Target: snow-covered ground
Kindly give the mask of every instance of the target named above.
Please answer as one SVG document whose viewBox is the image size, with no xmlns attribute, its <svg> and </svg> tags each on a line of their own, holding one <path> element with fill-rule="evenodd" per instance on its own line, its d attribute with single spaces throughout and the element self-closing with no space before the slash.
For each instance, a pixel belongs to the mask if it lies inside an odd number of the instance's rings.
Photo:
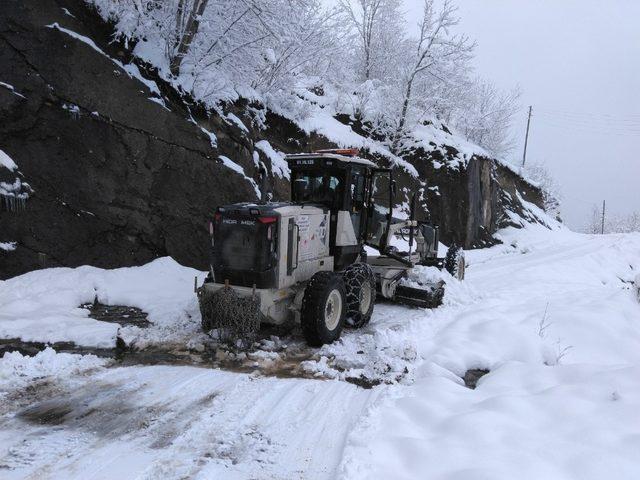
<svg viewBox="0 0 640 480">
<path fill-rule="evenodd" d="M 640 401 L 640 305 L 634 297 L 631 281 L 640 267 L 640 235 L 583 236 L 567 232 L 550 233 L 533 226 L 526 232 L 504 234 L 505 245 L 469 253 L 468 286 L 476 292 L 473 302 L 443 308 L 430 314 L 410 335 L 421 358 L 412 387 L 395 388 L 396 397 L 379 402 L 372 414 L 350 437 L 340 468 L 344 478 L 514 479 L 570 479 L 637 478 L 639 471 L 640 425 L 636 420 Z M 472 367 L 490 370 L 473 391 L 463 388 L 459 377 Z"/>
<path fill-rule="evenodd" d="M 150 342 L 184 341 L 185 336 L 193 335 L 199 320 L 190 317 L 194 314 L 198 316 L 197 301 L 193 293 L 194 277 L 200 275 L 200 283 L 205 274 L 178 264 L 170 258 L 161 258 L 142 267 L 107 270 L 87 266 L 78 268 L 55 268 L 31 272 L 0 283 L 0 338 L 19 338 L 24 341 L 46 342 L 50 343 L 68 341 L 87 347 L 109 348 L 114 346 L 119 328 L 118 324 L 102 322 L 88 318 L 89 311 L 79 306 L 97 301 L 107 305 L 127 305 L 139 308 L 148 313 L 154 328 L 149 332 L 145 332 L 144 346 Z M 140 332 L 133 327 L 121 328 L 120 334 L 131 341 Z"/>
<path fill-rule="evenodd" d="M 468 253 L 467 279 L 462 284 L 450 279 L 443 307 L 430 311 L 379 303 L 371 323 L 361 331 L 346 331 L 338 343 L 324 347 L 302 362 L 305 379 L 192 366 L 125 366 L 88 355 L 54 354 L 50 349 L 30 358 L 12 352 L 0 360 L 0 470 L 3 478 L 249 478 L 540 479 L 636 479 L 640 470 L 640 422 L 640 306 L 634 281 L 640 270 L 640 234 L 590 236 L 532 226 L 502 232 L 504 244 Z M 97 298 L 103 303 L 135 305 L 149 313 L 150 334 L 128 332 L 144 346 L 155 342 L 199 339 L 197 306 L 192 294 L 194 271 L 162 258 L 144 267 L 106 271 L 89 267 L 43 270 L 0 282 L 0 336 L 42 340 L 66 339 L 93 346 L 114 341 L 116 326 L 89 319 L 80 304 Z M 473 390 L 465 386 L 461 377 L 470 369 L 489 370 Z M 343 380 L 349 375 L 381 382 L 368 390 Z M 264 351 L 266 357 L 287 354 Z"/>
</svg>

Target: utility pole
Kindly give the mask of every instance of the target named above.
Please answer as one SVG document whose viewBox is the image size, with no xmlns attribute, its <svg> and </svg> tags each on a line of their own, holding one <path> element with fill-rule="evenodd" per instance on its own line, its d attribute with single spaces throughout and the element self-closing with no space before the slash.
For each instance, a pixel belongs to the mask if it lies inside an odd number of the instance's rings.
<svg viewBox="0 0 640 480">
<path fill-rule="evenodd" d="M 526 166 L 525 165 L 527 149 L 529 131 L 530 127 L 530 122 L 532 114 L 532 106 L 529 106 L 527 125 L 526 132 L 524 147 L 523 158 L 522 163 L 522 167 Z"/>
<path fill-rule="evenodd" d="M 602 209 L 602 219 L 601 230 L 601 234 L 604 234 L 605 220 L 605 200 L 603 200 Z"/>
</svg>

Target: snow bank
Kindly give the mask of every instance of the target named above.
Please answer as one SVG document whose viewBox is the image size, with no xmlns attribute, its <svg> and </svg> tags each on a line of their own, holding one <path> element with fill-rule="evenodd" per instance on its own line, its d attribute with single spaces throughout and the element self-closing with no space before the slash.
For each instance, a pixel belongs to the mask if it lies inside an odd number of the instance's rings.
<svg viewBox="0 0 640 480">
<path fill-rule="evenodd" d="M 68 341 L 84 346 L 106 348 L 114 348 L 119 325 L 95 320 L 88 317 L 89 311 L 78 307 L 82 304 L 91 303 L 96 299 L 105 305 L 127 305 L 137 307 L 148 313 L 153 326 L 143 331 L 133 327 L 122 328 L 121 332 L 131 338 L 142 336 L 140 342 L 170 341 L 199 331 L 199 315 L 196 296 L 193 292 L 194 277 L 204 275 L 193 269 L 181 266 L 168 256 L 151 262 L 143 266 L 106 270 L 88 266 L 74 268 L 55 268 L 35 271 L 4 281 L 0 282 L 0 338 L 19 338 L 25 341 L 46 342 L 50 343 Z"/>
<path fill-rule="evenodd" d="M 80 355 L 64 353 L 57 353 L 51 348 L 47 348 L 32 357 L 23 355 L 18 352 L 6 352 L 0 360 L 0 394 L 23 386 L 33 379 L 52 376 L 61 377 L 76 375 L 105 366 L 110 361 L 91 355 Z"/>
<path fill-rule="evenodd" d="M 399 383 L 407 385 L 414 383 L 416 370 L 422 363 L 421 349 L 419 339 L 432 334 L 431 320 L 437 316 L 439 311 L 448 307 L 454 308 L 472 304 L 483 297 L 466 282 L 460 282 L 449 274 L 434 267 L 417 266 L 402 283 L 417 288 L 434 284 L 441 280 L 445 282 L 445 294 L 443 300 L 443 306 L 435 310 L 404 307 L 381 302 L 377 302 L 371 322 L 367 327 L 357 330 L 345 330 L 339 342 L 321 347 L 318 353 L 319 361 L 310 360 L 303 363 L 303 369 L 317 376 L 346 380 L 361 379 L 372 384 L 383 383 L 392 384 Z"/>
<path fill-rule="evenodd" d="M 640 234 L 612 235 L 579 235 L 564 229 L 550 230 L 542 225 L 529 225 L 522 229 L 510 228 L 499 233 L 505 243 L 488 249 L 467 252 L 468 269 L 465 283 L 474 297 L 454 302 L 442 308 L 397 321 L 385 319 L 398 345 L 402 337 L 416 354 L 416 360 L 410 363 L 411 387 L 394 385 L 394 394 L 383 397 L 349 438 L 341 467 L 342 478 L 356 479 L 397 478 L 481 478 L 502 479 L 579 478 L 584 479 L 635 478 L 637 471 L 637 452 L 640 447 L 640 425 L 635 421 L 640 404 L 640 387 L 636 380 L 640 372 L 640 311 L 632 281 L 640 267 Z M 489 369 L 473 391 L 464 386 L 462 378 L 469 369 Z"/>
<path fill-rule="evenodd" d="M 600 480 L 606 478 L 631 479 L 637 477 L 638 426 L 635 420 L 640 399 L 640 390 L 635 381 L 640 373 L 639 367 L 588 368 L 573 366 L 552 368 L 532 367 L 515 362 L 503 365 L 499 370 L 482 378 L 480 387 L 473 392 L 441 376 L 430 376 L 415 386 L 410 396 L 389 402 L 395 408 L 384 408 L 377 416 L 377 429 L 385 434 L 374 438 L 363 436 L 358 443 L 352 443 L 341 478 L 359 479 L 393 478 L 398 479 L 425 478 L 452 479 L 583 479 Z M 356 462 L 355 452 L 363 454 L 361 460 Z"/>
<path fill-rule="evenodd" d="M 414 147 L 420 147 L 427 151 L 440 151 L 446 160 L 449 156 L 446 146 L 455 148 L 458 152 L 457 156 L 446 163 L 446 168 L 456 168 L 465 167 L 473 155 L 480 155 L 490 158 L 493 156 L 482 148 L 466 140 L 461 136 L 454 135 L 445 131 L 441 125 L 430 124 L 428 125 L 419 124 L 412 129 L 409 137 L 404 146 L 407 148 Z"/>
<path fill-rule="evenodd" d="M 16 164 L 4 151 L 0 150 L 0 167 L 6 168 L 10 171 L 14 171 L 18 168 Z"/>
</svg>

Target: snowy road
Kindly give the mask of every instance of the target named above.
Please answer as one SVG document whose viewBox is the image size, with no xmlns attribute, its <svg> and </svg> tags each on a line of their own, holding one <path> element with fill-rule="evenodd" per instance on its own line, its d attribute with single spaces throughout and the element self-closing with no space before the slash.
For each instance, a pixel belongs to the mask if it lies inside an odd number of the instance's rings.
<svg viewBox="0 0 640 480">
<path fill-rule="evenodd" d="M 363 390 L 343 382 L 262 378 L 191 367 L 152 366 L 110 369 L 54 387 L 45 382 L 31 390 L 26 398 L 11 398 L 12 403 L 21 407 L 19 417 L 3 421 L 2 432 L 4 478 L 40 478 L 47 476 L 60 478 L 334 478 L 347 433 L 352 429 L 367 402 L 377 396 L 376 390 Z"/>
<path fill-rule="evenodd" d="M 632 282 L 640 269 L 640 235 L 583 236 L 564 231 L 550 232 L 533 226 L 526 231 L 506 232 L 503 245 L 469 253 L 468 281 L 449 284 L 444 306 L 432 312 L 379 303 L 372 323 L 362 331 L 346 333 L 340 343 L 323 347 L 307 369 L 335 379 L 280 378 L 189 366 L 110 366 L 100 359 L 43 352 L 41 362 L 15 354 L 0 360 L 0 474 L 3 478 L 160 478 L 291 479 L 376 478 L 483 479 L 629 479 L 638 477 L 640 442 L 640 383 L 640 308 Z M 82 272 L 89 293 L 74 294 L 68 303 L 54 302 L 69 322 L 82 321 L 83 316 L 67 307 L 85 302 L 93 291 L 112 300 L 153 310 L 144 295 L 115 290 L 98 271 Z M 16 334 L 16 317 L 38 318 L 19 311 L 22 304 L 37 312 L 36 300 L 24 297 L 25 276 L 0 283 L 0 297 L 13 309 L 11 315 L 0 311 L 0 330 Z M 176 335 L 169 318 L 179 316 L 178 326 L 186 323 L 191 312 L 187 291 L 183 299 L 151 316 L 171 335 Z M 346 371 L 384 382 L 368 390 L 343 381 Z M 474 390 L 465 387 L 461 378 L 469 368 L 490 370 Z M 87 337 L 96 345 L 114 333 L 94 328 Z M 144 276 L 143 268 L 122 274 Z M 80 274 L 66 269 L 58 277 Z M 51 269 L 38 275 L 57 276 Z M 163 281 L 156 271 L 156 288 Z"/>
</svg>

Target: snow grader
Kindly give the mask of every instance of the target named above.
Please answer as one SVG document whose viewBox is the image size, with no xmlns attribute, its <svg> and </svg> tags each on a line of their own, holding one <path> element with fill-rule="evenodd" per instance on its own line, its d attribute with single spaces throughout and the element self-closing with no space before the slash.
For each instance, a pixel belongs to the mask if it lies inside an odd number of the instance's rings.
<svg viewBox="0 0 640 480">
<path fill-rule="evenodd" d="M 317 346 L 335 341 L 344 327 L 361 328 L 370 321 L 377 297 L 420 307 L 438 307 L 444 293 L 444 282 L 440 280 L 425 284 L 407 281 L 407 277 L 417 265 L 445 268 L 461 280 L 464 274 L 464 258 L 461 249 L 450 247 L 446 257 L 438 258 L 439 232 L 437 226 L 414 219 L 415 196 L 409 218 L 402 221 L 391 216 L 397 187 L 390 169 L 377 167 L 373 162 L 357 157 L 358 150 L 335 149 L 286 156 L 291 172 L 291 202 L 240 203 L 218 207 L 210 222 L 211 252 L 210 270 L 202 286 L 196 288 L 202 315 L 202 326 L 205 331 L 232 331 L 232 337 L 245 338 L 258 331 L 261 323 L 280 324 L 298 321 L 308 345 Z M 403 253 L 389 244 L 393 237 L 403 237 L 409 250 Z"/>
</svg>

